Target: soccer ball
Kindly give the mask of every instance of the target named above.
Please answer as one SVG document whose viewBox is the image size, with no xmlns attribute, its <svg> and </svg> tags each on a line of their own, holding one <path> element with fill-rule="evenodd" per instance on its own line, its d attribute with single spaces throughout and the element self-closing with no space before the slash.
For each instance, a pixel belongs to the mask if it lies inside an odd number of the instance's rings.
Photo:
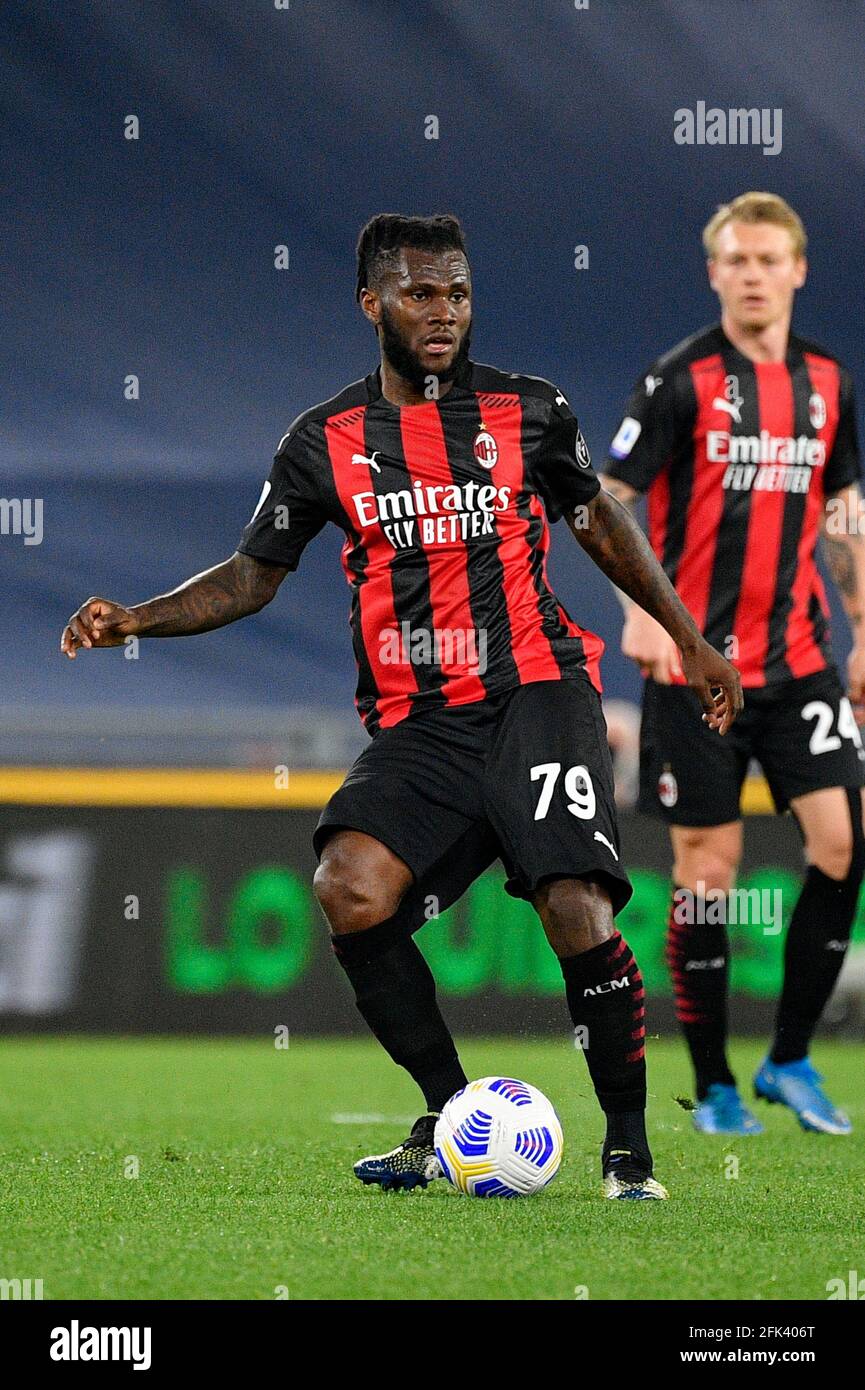
<svg viewBox="0 0 865 1390">
<path fill-rule="evenodd" d="M 556 1111 L 545 1095 L 535 1087 L 513 1078 L 488 1077 L 468 1083 L 447 1102 L 435 1127 L 435 1151 L 445 1176 L 458 1191 L 479 1197 L 514 1197 L 532 1194 L 553 1180 L 560 1166 L 563 1149 L 563 1133 Z"/>
</svg>

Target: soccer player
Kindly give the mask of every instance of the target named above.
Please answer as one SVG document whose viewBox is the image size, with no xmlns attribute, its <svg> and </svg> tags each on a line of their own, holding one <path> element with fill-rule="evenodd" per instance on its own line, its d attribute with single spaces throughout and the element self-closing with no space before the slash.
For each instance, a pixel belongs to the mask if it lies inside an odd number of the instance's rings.
<svg viewBox="0 0 865 1390">
<path fill-rule="evenodd" d="M 641 742 L 641 808 L 668 821 L 672 841 L 674 886 L 667 947 L 678 1013 L 693 1063 L 698 1103 L 693 1118 L 698 1131 L 755 1134 L 763 1128 L 739 1097 L 726 1055 L 728 952 L 725 911 L 742 853 L 741 786 L 751 756 L 761 763 L 779 813 L 790 809 L 802 833 L 807 868 L 785 942 L 784 977 L 772 1047 L 753 1079 L 756 1096 L 790 1107 L 805 1129 L 840 1135 L 850 1133 L 849 1119 L 829 1101 L 808 1055 L 809 1043 L 844 960 L 865 862 L 861 799 L 863 749 L 851 702 L 861 711 L 865 681 L 865 556 L 860 527 L 859 464 L 851 377 L 831 353 L 790 332 L 794 294 L 806 279 L 805 234 L 800 218 L 782 198 L 750 191 L 719 208 L 703 231 L 710 283 L 720 299 L 721 323 L 696 333 L 658 359 L 637 383 L 613 443 L 604 485 L 626 507 L 648 493 L 648 527 L 653 549 L 705 637 L 737 665 L 745 692 L 744 714 L 724 741 L 705 736 L 674 640 L 641 606 L 627 604 L 622 648 L 646 673 Z M 825 533 L 827 559 L 853 629 L 846 694 L 832 660 L 824 588 L 814 560 L 820 529 Z"/>
<path fill-rule="evenodd" d="M 263 608 L 326 521 L 341 528 L 358 672 L 357 709 L 372 739 L 321 816 L 313 841 L 320 860 L 314 887 L 361 1014 L 386 1051 L 418 1082 L 427 1109 L 403 1144 L 354 1166 L 358 1178 L 387 1188 L 424 1186 L 439 1173 L 432 1138 L 437 1114 L 467 1080 L 437 1003 L 433 977 L 412 935 L 431 913 L 447 908 L 497 855 L 506 863 L 509 892 L 531 901 L 562 967 L 567 1001 L 607 1123 L 601 1164 L 606 1197 L 643 1200 L 667 1196 L 654 1176 L 645 1127 L 644 991 L 636 961 L 613 921 L 632 891 L 622 865 L 598 673 L 602 641 L 569 618 L 545 577 L 550 522 L 564 516 L 576 540 L 606 574 L 670 632 L 708 733 L 725 735 L 742 705 L 736 670 L 703 639 L 630 513 L 599 487 L 584 439 L 562 393 L 546 381 L 476 364 L 470 359 L 471 279 L 462 230 L 453 217 L 416 218 L 385 214 L 369 221 L 358 244 L 357 297 L 381 347 L 379 368 L 298 417 L 283 436 L 254 513 L 232 557 L 167 594 L 131 608 L 93 597 L 74 614 L 62 636 L 62 650 L 119 645 L 127 635 L 166 637 L 208 631 Z"/>
</svg>

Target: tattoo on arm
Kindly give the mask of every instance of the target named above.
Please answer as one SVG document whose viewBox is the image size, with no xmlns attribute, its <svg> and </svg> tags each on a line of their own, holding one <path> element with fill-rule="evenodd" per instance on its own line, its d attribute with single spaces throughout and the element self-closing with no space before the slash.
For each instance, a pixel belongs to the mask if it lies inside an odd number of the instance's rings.
<svg viewBox="0 0 865 1390">
<path fill-rule="evenodd" d="M 619 589 L 653 617 L 666 629 L 680 648 L 686 648 L 701 640 L 699 630 L 671 584 L 650 546 L 647 538 L 628 508 L 603 489 L 589 506 L 589 526 L 581 528 L 569 521 L 575 538 L 598 566 Z"/>
<path fill-rule="evenodd" d="M 601 487 L 619 502 L 631 513 L 634 514 L 639 495 L 635 489 L 621 480 L 605 475 L 600 475 Z M 622 589 L 614 585 L 614 591 L 626 618 L 633 606 L 632 601 Z"/>
<path fill-rule="evenodd" d="M 285 566 L 258 560 L 237 552 L 227 561 L 191 578 L 172 592 L 135 606 L 132 610 L 140 622 L 139 635 L 147 637 L 165 637 L 196 634 L 218 628 L 263 608 L 273 597 L 287 571 Z"/>
<path fill-rule="evenodd" d="M 824 534 L 823 543 L 825 558 L 832 578 L 844 598 L 855 599 L 858 593 L 858 586 L 855 559 L 851 542 L 849 538 L 834 537 Z"/>
</svg>

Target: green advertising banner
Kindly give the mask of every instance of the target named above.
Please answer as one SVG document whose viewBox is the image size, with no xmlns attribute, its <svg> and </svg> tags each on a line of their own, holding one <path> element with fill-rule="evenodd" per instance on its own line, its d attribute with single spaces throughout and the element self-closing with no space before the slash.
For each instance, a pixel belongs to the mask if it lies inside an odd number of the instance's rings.
<svg viewBox="0 0 865 1390">
<path fill-rule="evenodd" d="M 7 1030 L 67 1027 L 105 1031 L 269 1031 L 278 1021 L 299 1032 L 357 1031 L 361 1026 L 312 893 L 314 812 L 6 807 L 0 811 L 0 1023 Z M 531 906 L 506 894 L 498 865 L 479 878 L 455 906 L 423 927 L 417 936 L 454 1027 L 488 1032 L 566 1028 L 560 969 Z M 746 1032 L 765 1027 L 780 985 L 785 928 L 800 884 L 799 841 L 790 820 L 753 816 L 746 824 L 747 855 L 731 914 L 733 1028 Z M 671 988 L 664 957 L 670 891 L 668 843 L 663 827 L 636 816 L 622 817 L 622 841 L 635 895 L 616 920 L 640 962 L 648 996 L 650 1025 L 667 1026 L 673 1022 Z M 836 1026 L 861 1030 L 862 1001 L 849 989 L 835 1013 Z M 865 936 L 865 899 L 855 929 L 860 942 Z"/>
</svg>

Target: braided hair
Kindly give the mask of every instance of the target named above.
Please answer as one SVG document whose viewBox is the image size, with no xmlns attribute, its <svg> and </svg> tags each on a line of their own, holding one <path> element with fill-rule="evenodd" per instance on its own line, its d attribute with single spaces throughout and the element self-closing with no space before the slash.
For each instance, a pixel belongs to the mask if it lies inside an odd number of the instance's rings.
<svg viewBox="0 0 865 1390">
<path fill-rule="evenodd" d="M 467 254 L 462 228 L 456 216 L 444 214 L 426 217 L 381 213 L 370 219 L 361 231 L 357 246 L 357 271 L 356 298 L 358 302 L 364 288 L 377 286 L 385 272 L 396 268 L 399 250 L 408 247 L 436 250 L 455 249 Z"/>
</svg>

